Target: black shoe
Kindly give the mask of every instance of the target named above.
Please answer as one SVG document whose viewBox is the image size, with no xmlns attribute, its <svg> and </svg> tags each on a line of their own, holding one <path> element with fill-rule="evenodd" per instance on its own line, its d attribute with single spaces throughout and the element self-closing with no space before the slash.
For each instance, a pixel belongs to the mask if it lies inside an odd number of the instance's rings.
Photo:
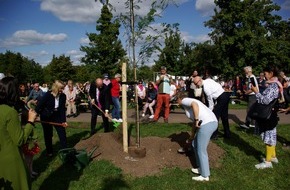
<svg viewBox="0 0 290 190">
<path fill-rule="evenodd" d="M 71 117 L 71 116 L 70 114 L 65 117 L 69 118 Z"/>
<path fill-rule="evenodd" d="M 73 114 L 73 117 L 76 118 L 77 116 L 77 114 Z"/>
</svg>

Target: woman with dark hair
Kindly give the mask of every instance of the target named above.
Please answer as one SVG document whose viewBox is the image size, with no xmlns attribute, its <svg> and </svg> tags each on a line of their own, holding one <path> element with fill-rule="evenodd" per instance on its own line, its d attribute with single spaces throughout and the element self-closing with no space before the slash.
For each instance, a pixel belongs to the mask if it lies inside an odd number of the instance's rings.
<svg viewBox="0 0 290 190">
<path fill-rule="evenodd" d="M 153 107 L 155 106 L 157 95 L 157 91 L 154 87 L 153 83 L 151 82 L 148 83 L 148 88 L 146 93 L 147 99 L 143 109 L 142 116 L 143 117 L 145 117 L 147 110 L 147 108 L 149 108 L 151 115 L 148 117 L 151 119 L 155 118 L 154 117 L 154 111 Z"/>
<path fill-rule="evenodd" d="M 276 152 L 275 148 L 277 141 L 277 134 L 276 127 L 278 123 L 278 120 L 277 111 L 273 111 L 271 116 L 269 119 L 265 120 L 258 119 L 256 120 L 256 124 L 257 126 L 262 139 L 266 147 L 266 157 L 262 163 L 254 165 L 258 169 L 272 168 L 272 162 L 274 163 L 278 163 L 278 160 L 276 156 Z M 268 105 L 269 104 L 274 100 L 279 98 L 279 93 L 283 93 L 283 88 L 281 84 L 278 80 L 278 72 L 276 68 L 274 67 L 268 67 L 264 69 L 264 74 L 267 81 L 266 84 L 267 88 L 261 93 L 259 92 L 258 87 L 253 85 L 251 89 L 255 94 L 258 103 L 264 104 Z"/>
<path fill-rule="evenodd" d="M 32 132 L 34 127 L 34 121 L 36 117 L 36 114 L 33 110 L 29 110 L 28 115 L 28 121 L 24 128 L 22 128 L 19 119 L 18 114 L 14 107 L 16 103 L 19 98 L 18 93 L 18 89 L 17 80 L 13 77 L 4 77 L 0 82 L 0 148 L 0 167 L 1 165 L 0 173 L 1 189 L 2 185 L 3 185 L 11 189 L 30 189 L 30 182 L 28 177 L 27 172 L 23 159 L 19 150 L 19 147 L 24 144 L 29 136 Z"/>
<path fill-rule="evenodd" d="M 56 130 L 60 140 L 60 144 L 62 149 L 67 147 L 66 134 L 65 127 L 67 126 L 66 119 L 66 106 L 65 108 L 66 100 L 66 95 L 63 93 L 64 85 L 61 81 L 56 80 L 53 84 L 51 90 L 50 90 L 44 94 L 44 95 L 35 108 L 36 112 L 40 114 L 40 117 L 41 121 L 45 121 L 42 124 L 46 149 L 46 153 L 48 157 L 51 157 L 53 153 L 52 143 L 53 131 L 53 125 Z M 54 125 L 47 123 L 50 122 L 59 123 L 59 125 Z"/>
</svg>

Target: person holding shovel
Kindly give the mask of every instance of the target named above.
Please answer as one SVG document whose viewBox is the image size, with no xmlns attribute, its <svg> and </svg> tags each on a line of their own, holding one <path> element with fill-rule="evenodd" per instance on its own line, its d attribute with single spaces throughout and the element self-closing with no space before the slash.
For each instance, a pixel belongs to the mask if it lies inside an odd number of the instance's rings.
<svg viewBox="0 0 290 190">
<path fill-rule="evenodd" d="M 35 111 L 40 114 L 40 118 L 42 123 L 43 130 L 46 149 L 46 155 L 51 158 L 53 154 L 52 142 L 53 132 L 53 125 L 56 130 L 59 138 L 61 147 L 62 149 L 67 148 L 67 144 L 66 133 L 65 127 L 67 127 L 66 118 L 66 95 L 63 93 L 64 85 L 61 81 L 57 80 L 53 83 L 51 90 L 47 91 L 37 105 Z"/>
<path fill-rule="evenodd" d="M 208 155 L 207 151 L 207 147 L 209 143 L 210 139 L 212 135 L 218 127 L 218 121 L 214 113 L 205 105 L 200 101 L 196 99 L 192 98 L 187 98 L 188 96 L 186 92 L 179 92 L 177 95 L 177 100 L 178 104 L 184 108 L 186 116 L 193 121 L 191 138 L 187 141 L 192 140 L 192 147 L 193 147 L 196 159 L 196 168 L 192 168 L 192 173 L 200 175 L 196 177 L 192 177 L 192 180 L 199 181 L 209 181 L 210 172 Z"/>
<path fill-rule="evenodd" d="M 104 132 L 109 132 L 109 124 L 108 117 L 110 106 L 110 101 L 111 97 L 110 92 L 110 88 L 106 85 L 104 84 L 102 79 L 101 78 L 97 78 L 95 82 L 91 83 L 89 94 L 92 106 L 91 109 L 91 130 L 90 134 L 92 135 L 96 133 L 96 129 L 95 131 L 97 121 L 97 117 L 99 113 L 102 115 L 103 125 L 104 128 Z"/>
</svg>

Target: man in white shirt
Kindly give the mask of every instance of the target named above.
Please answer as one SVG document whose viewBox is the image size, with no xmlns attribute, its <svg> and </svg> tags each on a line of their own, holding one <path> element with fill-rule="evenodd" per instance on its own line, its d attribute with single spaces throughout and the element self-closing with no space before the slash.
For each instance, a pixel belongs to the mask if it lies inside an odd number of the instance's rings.
<svg viewBox="0 0 290 190">
<path fill-rule="evenodd" d="M 221 118 L 224 130 L 224 138 L 230 138 L 230 133 L 228 117 L 228 106 L 230 98 L 230 93 L 224 91 L 224 90 L 220 84 L 209 78 L 204 80 L 199 76 L 196 76 L 193 80 L 194 84 L 198 87 L 203 87 L 203 89 L 208 101 L 209 109 L 213 111 L 217 118 L 217 119 Z M 213 134 L 211 138 L 213 139 L 217 139 L 218 135 L 218 128 Z"/>
</svg>

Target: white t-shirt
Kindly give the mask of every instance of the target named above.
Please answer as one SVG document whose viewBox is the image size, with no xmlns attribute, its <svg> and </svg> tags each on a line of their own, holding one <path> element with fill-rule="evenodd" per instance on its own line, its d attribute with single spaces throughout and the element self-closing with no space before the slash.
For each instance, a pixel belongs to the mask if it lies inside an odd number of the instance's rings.
<svg viewBox="0 0 290 190">
<path fill-rule="evenodd" d="M 197 103 L 199 108 L 199 112 L 198 119 L 203 121 L 202 122 L 201 126 L 202 125 L 206 124 L 210 122 L 217 122 L 217 119 L 214 113 L 206 106 L 203 103 L 196 99 L 190 98 L 184 98 L 181 103 L 182 105 L 185 110 L 186 116 L 193 121 L 195 120 L 191 104 L 193 103 L 191 102 L 195 102 Z"/>
<path fill-rule="evenodd" d="M 176 85 L 172 84 L 170 86 L 170 96 L 173 96 L 177 88 L 176 89 Z"/>
<path fill-rule="evenodd" d="M 216 82 L 212 79 L 206 79 L 204 80 L 203 81 L 203 85 L 204 93 L 206 94 L 210 109 L 213 110 L 214 106 L 214 100 L 216 100 L 224 91 L 224 90 L 220 84 Z"/>
</svg>

